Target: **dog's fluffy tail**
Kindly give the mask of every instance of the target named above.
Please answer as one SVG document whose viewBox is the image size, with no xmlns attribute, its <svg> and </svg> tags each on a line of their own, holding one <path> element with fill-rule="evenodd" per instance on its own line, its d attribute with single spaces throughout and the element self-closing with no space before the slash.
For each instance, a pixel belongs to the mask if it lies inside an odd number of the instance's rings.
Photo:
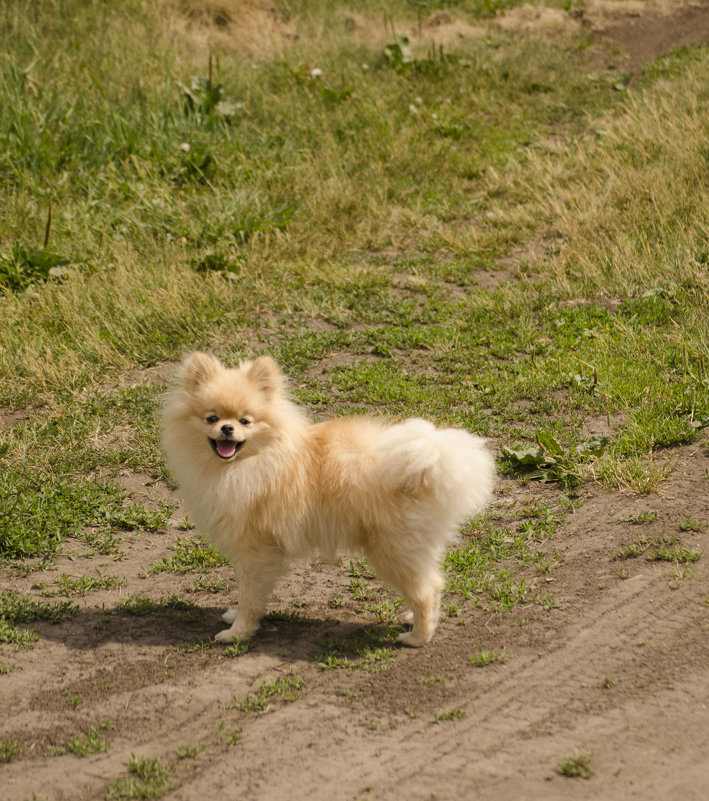
<svg viewBox="0 0 709 801">
<path fill-rule="evenodd" d="M 481 511 L 491 498 L 495 473 L 494 459 L 486 447 L 484 440 L 462 429 L 437 429 L 429 422 L 416 418 L 390 427 L 382 436 L 380 443 L 382 458 L 380 463 L 381 473 L 379 477 L 382 483 L 412 496 L 412 500 L 419 499 L 427 504 L 432 503 L 456 526 Z"/>
</svg>

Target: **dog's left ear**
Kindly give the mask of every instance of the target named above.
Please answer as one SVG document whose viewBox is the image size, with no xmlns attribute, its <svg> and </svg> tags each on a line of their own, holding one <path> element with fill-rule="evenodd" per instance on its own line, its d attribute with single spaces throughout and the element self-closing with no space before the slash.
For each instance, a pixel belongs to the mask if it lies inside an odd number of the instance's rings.
<svg viewBox="0 0 709 801">
<path fill-rule="evenodd" d="M 249 380 L 254 384 L 270 399 L 277 391 L 281 389 L 283 381 L 281 373 L 275 361 L 270 356 L 261 356 L 254 360 L 248 372 Z"/>
</svg>

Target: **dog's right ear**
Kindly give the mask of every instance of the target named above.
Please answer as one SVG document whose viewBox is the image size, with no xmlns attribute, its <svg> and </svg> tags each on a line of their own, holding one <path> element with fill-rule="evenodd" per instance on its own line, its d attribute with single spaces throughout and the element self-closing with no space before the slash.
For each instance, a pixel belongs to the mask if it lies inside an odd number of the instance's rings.
<svg viewBox="0 0 709 801">
<path fill-rule="evenodd" d="M 194 391 L 201 385 L 217 375 L 222 368 L 221 363 L 215 358 L 206 353 L 196 352 L 187 356 L 183 361 L 180 372 L 180 380 L 183 387 L 189 391 Z"/>
</svg>

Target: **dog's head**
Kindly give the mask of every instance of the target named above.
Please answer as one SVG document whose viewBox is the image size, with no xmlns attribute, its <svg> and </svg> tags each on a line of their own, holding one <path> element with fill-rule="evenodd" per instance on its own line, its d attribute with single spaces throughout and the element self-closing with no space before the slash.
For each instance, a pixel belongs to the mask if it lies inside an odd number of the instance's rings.
<svg viewBox="0 0 709 801">
<path fill-rule="evenodd" d="M 253 361 L 245 361 L 235 368 L 228 368 L 209 354 L 197 352 L 186 357 L 181 367 L 178 390 L 174 404 L 181 413 L 176 417 L 166 413 L 165 426 L 178 426 L 189 423 L 190 437 L 193 445 L 211 448 L 216 458 L 226 463 L 257 453 L 273 438 L 278 421 L 277 408 L 284 402 L 284 379 L 274 360 L 267 356 L 262 356 Z"/>
</svg>

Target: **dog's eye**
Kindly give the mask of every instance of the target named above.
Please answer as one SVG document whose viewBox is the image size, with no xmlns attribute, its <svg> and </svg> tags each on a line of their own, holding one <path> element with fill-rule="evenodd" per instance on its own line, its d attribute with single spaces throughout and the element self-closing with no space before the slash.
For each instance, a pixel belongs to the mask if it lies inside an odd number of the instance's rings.
<svg viewBox="0 0 709 801">
<path fill-rule="evenodd" d="M 251 421 L 249 419 L 243 418 L 239 420 L 240 425 L 245 426 L 246 426 L 250 425 Z"/>
<path fill-rule="evenodd" d="M 219 418 L 217 415 L 211 414 L 213 415 L 209 415 L 206 419 L 207 424 L 214 424 L 218 422 Z"/>
</svg>

